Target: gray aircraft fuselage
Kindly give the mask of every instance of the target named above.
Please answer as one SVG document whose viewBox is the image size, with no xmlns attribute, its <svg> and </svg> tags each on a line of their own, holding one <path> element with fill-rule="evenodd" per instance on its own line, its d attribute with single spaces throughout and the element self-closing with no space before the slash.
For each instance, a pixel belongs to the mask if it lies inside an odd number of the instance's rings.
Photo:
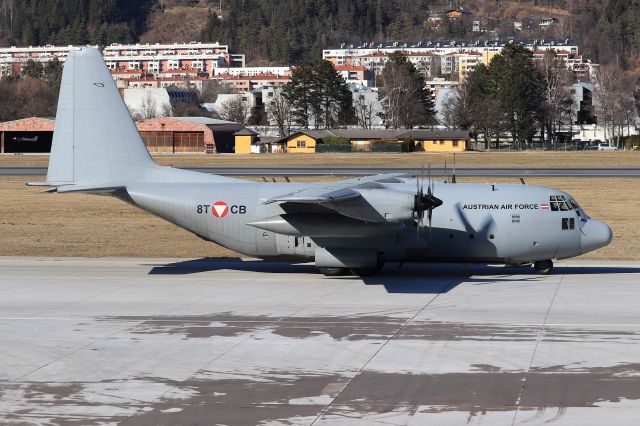
<svg viewBox="0 0 640 426">
<path fill-rule="evenodd" d="M 394 222 L 392 218 L 380 224 L 363 224 L 359 221 L 351 221 L 329 209 L 319 208 L 314 212 L 293 212 L 281 204 L 264 204 L 267 199 L 319 184 L 261 183 L 241 181 L 237 183 L 201 184 L 145 184 L 128 186 L 127 192 L 135 204 L 206 239 L 238 252 L 261 258 L 276 257 L 314 259 L 318 247 L 371 250 L 375 248 L 379 261 L 437 261 L 519 263 L 574 257 L 606 245 L 612 240 L 611 230 L 606 224 L 590 218 L 577 204 L 570 211 L 563 202 L 564 210 L 551 208 L 551 197 L 565 197 L 567 201 L 573 199 L 567 194 L 557 190 L 529 185 L 434 183 L 434 194 L 444 203 L 433 211 L 433 221 L 431 231 L 424 224 L 416 231 L 416 221 L 408 219 Z M 259 227 L 249 225 L 264 218 L 279 217 L 305 217 L 297 231 L 279 221 Z M 409 179 L 406 183 L 384 184 L 389 191 L 415 193 L 415 179 Z"/>
</svg>

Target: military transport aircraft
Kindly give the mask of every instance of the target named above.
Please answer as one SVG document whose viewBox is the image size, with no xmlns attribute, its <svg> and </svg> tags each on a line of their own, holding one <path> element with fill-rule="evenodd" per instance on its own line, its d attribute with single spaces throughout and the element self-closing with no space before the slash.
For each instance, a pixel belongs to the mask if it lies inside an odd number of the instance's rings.
<svg viewBox="0 0 640 426">
<path fill-rule="evenodd" d="M 552 260 L 573 257 L 608 245 L 613 234 L 607 224 L 590 218 L 569 194 L 557 190 L 529 185 L 436 183 L 429 179 L 425 191 L 421 179 L 395 175 L 382 175 L 325 183 L 261 183 L 159 166 L 152 160 L 98 50 L 84 47 L 71 52 L 64 66 L 52 149 L 46 182 L 31 184 L 51 187 L 46 191 L 64 193 L 77 192 L 112 195 L 165 219 L 203 238 L 244 254 L 260 258 L 286 258 L 315 261 L 317 268 L 326 275 L 365 274 L 376 272 L 387 262 L 475 262 L 505 264 L 533 264 L 537 273 L 549 273 L 553 266 Z"/>
</svg>

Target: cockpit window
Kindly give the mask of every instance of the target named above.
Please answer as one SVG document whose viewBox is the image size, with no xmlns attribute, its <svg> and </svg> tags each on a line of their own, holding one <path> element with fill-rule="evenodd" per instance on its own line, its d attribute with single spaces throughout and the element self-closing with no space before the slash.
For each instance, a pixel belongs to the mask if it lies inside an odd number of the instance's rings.
<svg viewBox="0 0 640 426">
<path fill-rule="evenodd" d="M 569 197 L 558 195 L 550 195 L 550 206 L 552 211 L 569 211 L 575 209 L 574 205 Z"/>
</svg>

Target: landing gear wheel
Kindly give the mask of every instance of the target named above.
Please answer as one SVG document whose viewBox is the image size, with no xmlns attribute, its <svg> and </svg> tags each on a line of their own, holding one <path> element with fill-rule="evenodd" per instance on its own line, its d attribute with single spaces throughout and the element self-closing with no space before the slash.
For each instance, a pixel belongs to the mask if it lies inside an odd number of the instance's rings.
<svg viewBox="0 0 640 426">
<path fill-rule="evenodd" d="M 542 261 L 538 261 L 534 263 L 534 268 L 537 274 L 543 275 L 550 274 L 553 270 L 553 262 L 550 260 L 546 260 Z"/>
<path fill-rule="evenodd" d="M 334 267 L 318 267 L 318 269 L 323 275 L 328 276 L 341 276 L 348 275 L 350 269 L 346 268 Z"/>
</svg>

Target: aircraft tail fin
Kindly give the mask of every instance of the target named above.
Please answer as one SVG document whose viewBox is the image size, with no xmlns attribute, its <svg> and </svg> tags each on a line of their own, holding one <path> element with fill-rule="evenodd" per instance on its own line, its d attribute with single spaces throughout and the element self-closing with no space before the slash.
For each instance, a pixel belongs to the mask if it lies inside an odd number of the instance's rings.
<svg viewBox="0 0 640 426">
<path fill-rule="evenodd" d="M 47 178 L 47 182 L 53 185 L 99 185 L 103 186 L 116 185 L 134 181 L 146 169 L 159 167 L 152 160 L 142 140 L 100 52 L 94 48 L 85 47 L 75 50 L 71 50 L 64 67 Z"/>
</svg>

